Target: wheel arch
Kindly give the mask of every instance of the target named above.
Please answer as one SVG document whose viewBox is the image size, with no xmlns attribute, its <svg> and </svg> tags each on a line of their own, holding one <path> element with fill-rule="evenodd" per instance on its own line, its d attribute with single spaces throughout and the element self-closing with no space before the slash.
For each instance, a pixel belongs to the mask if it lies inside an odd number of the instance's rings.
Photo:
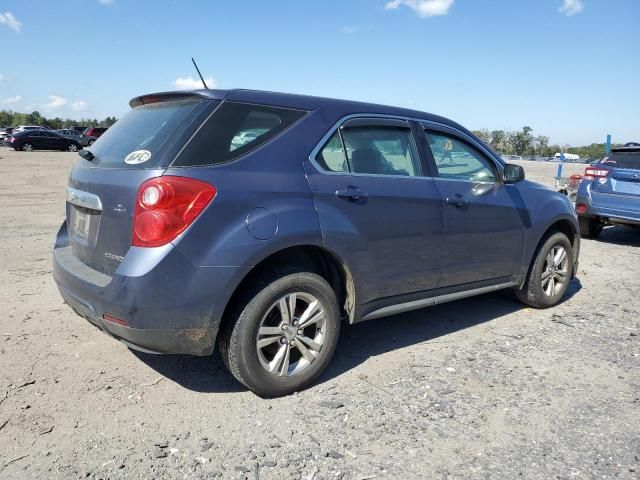
<svg viewBox="0 0 640 480">
<path fill-rule="evenodd" d="M 533 251 L 528 259 L 526 275 L 524 277 L 520 286 L 524 285 L 530 273 L 534 259 L 538 253 L 541 247 L 548 237 L 554 233 L 559 232 L 565 234 L 568 238 L 573 248 L 574 265 L 572 267 L 572 278 L 575 277 L 577 268 L 577 263 L 580 247 L 580 237 L 577 223 L 574 218 L 569 219 L 569 218 L 562 216 L 555 219 L 552 222 L 542 234 L 539 238 Z"/>
<path fill-rule="evenodd" d="M 575 238 L 579 236 L 578 229 L 575 223 L 565 218 L 560 218 L 550 225 L 541 237 L 540 242 L 552 232 L 557 231 L 566 234 L 573 246 Z"/>
<path fill-rule="evenodd" d="M 290 246 L 271 253 L 261 260 L 245 274 L 233 291 L 224 309 L 221 320 L 221 326 L 226 323 L 235 321 L 233 314 L 246 291 L 265 281 L 265 279 L 273 276 L 273 272 L 309 271 L 317 274 L 324 278 L 334 290 L 338 299 L 339 308 L 342 317 L 346 318 L 349 323 L 353 323 L 355 311 L 355 290 L 353 277 L 349 268 L 337 254 L 321 246 L 308 244 Z"/>
</svg>

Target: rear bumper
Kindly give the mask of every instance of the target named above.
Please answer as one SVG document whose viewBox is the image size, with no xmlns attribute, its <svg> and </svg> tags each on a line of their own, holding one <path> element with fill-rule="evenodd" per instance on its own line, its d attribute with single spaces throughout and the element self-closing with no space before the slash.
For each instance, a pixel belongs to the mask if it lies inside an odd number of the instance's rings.
<svg viewBox="0 0 640 480">
<path fill-rule="evenodd" d="M 640 198 L 631 196 L 615 194 L 604 194 L 592 192 L 588 189 L 580 190 L 575 203 L 586 205 L 586 211 L 578 215 L 585 217 L 597 217 L 606 222 L 612 223 L 635 224 L 640 224 Z"/>
<path fill-rule="evenodd" d="M 173 354 L 210 355 L 213 351 L 220 322 L 227 302 L 248 267 L 196 267 L 171 246 L 164 255 L 145 258 L 145 268 L 135 275 L 118 274 L 120 267 L 112 277 L 95 270 L 81 262 L 73 254 L 67 240 L 66 225 L 63 225 L 56 241 L 53 258 L 53 277 L 65 302 L 79 315 L 104 332 L 135 349 L 152 353 Z M 105 320 L 105 316 L 120 319 L 119 323 Z"/>
<path fill-rule="evenodd" d="M 183 329 L 153 329 L 149 328 L 139 329 L 117 324 L 103 319 L 92 306 L 76 297 L 62 286 L 58 285 L 61 295 L 67 304 L 80 316 L 84 318 L 103 332 L 124 343 L 130 348 L 147 353 L 160 354 L 184 354 L 200 356 L 210 355 L 213 350 L 217 333 L 217 328 L 210 327 Z"/>
</svg>

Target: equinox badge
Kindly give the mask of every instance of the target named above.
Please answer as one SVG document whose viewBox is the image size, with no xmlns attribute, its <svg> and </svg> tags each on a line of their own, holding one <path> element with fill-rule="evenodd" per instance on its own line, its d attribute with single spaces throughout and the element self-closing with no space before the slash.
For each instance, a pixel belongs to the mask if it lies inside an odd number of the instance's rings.
<svg viewBox="0 0 640 480">
<path fill-rule="evenodd" d="M 123 256 L 120 256 L 107 252 L 104 253 L 105 258 L 112 260 L 117 260 L 115 261 L 121 262 L 125 259 L 124 258 Z"/>
</svg>

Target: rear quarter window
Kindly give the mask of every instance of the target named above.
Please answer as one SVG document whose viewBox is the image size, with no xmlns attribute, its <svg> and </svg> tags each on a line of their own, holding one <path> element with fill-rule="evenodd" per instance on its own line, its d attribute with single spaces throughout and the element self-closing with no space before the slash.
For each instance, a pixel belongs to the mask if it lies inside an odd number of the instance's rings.
<svg viewBox="0 0 640 480">
<path fill-rule="evenodd" d="M 246 104 L 233 102 L 223 102 L 212 114 L 197 132 L 179 155 L 173 166 L 201 166 L 218 164 L 228 162 L 240 157 L 261 146 L 282 132 L 306 114 L 304 111 L 261 105 Z"/>
</svg>

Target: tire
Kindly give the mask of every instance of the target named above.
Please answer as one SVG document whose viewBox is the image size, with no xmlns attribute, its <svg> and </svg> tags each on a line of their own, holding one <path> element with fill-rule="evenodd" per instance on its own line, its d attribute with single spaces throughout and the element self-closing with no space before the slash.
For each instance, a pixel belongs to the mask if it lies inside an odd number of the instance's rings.
<svg viewBox="0 0 640 480">
<path fill-rule="evenodd" d="M 88 146 L 92 146 L 95 142 L 95 140 L 91 140 L 88 142 Z"/>
<path fill-rule="evenodd" d="M 333 355 L 339 337 L 340 319 L 336 295 L 330 285 L 319 275 L 307 272 L 300 272 L 273 277 L 265 282 L 260 282 L 239 301 L 234 313 L 224 323 L 218 339 L 221 356 L 226 366 L 235 378 L 255 393 L 263 397 L 274 397 L 289 394 L 300 390 L 312 382 L 328 365 Z M 293 318 L 287 317 L 291 309 L 291 304 L 295 305 Z M 304 328 L 305 313 L 307 322 L 312 321 Z M 287 324 L 287 329 L 283 330 L 283 324 Z"/>
<path fill-rule="evenodd" d="M 77 152 L 78 150 L 78 146 L 76 144 L 72 143 L 70 143 L 67 148 L 68 151 L 71 152 Z"/>
<path fill-rule="evenodd" d="M 32 152 L 34 149 L 33 145 L 30 143 L 25 143 L 21 146 L 21 150 L 25 152 Z"/>
<path fill-rule="evenodd" d="M 523 303 L 535 308 L 548 308 L 558 304 L 566 292 L 573 274 L 573 249 L 570 241 L 564 233 L 556 232 L 546 237 L 542 242 L 534 257 L 528 276 L 522 288 L 515 290 L 516 297 Z M 560 253 L 561 248 L 564 252 L 564 257 Z"/>
<path fill-rule="evenodd" d="M 603 229 L 603 224 L 599 219 L 580 216 L 578 219 L 579 221 L 580 233 L 582 238 L 595 238 L 599 236 Z"/>
</svg>

